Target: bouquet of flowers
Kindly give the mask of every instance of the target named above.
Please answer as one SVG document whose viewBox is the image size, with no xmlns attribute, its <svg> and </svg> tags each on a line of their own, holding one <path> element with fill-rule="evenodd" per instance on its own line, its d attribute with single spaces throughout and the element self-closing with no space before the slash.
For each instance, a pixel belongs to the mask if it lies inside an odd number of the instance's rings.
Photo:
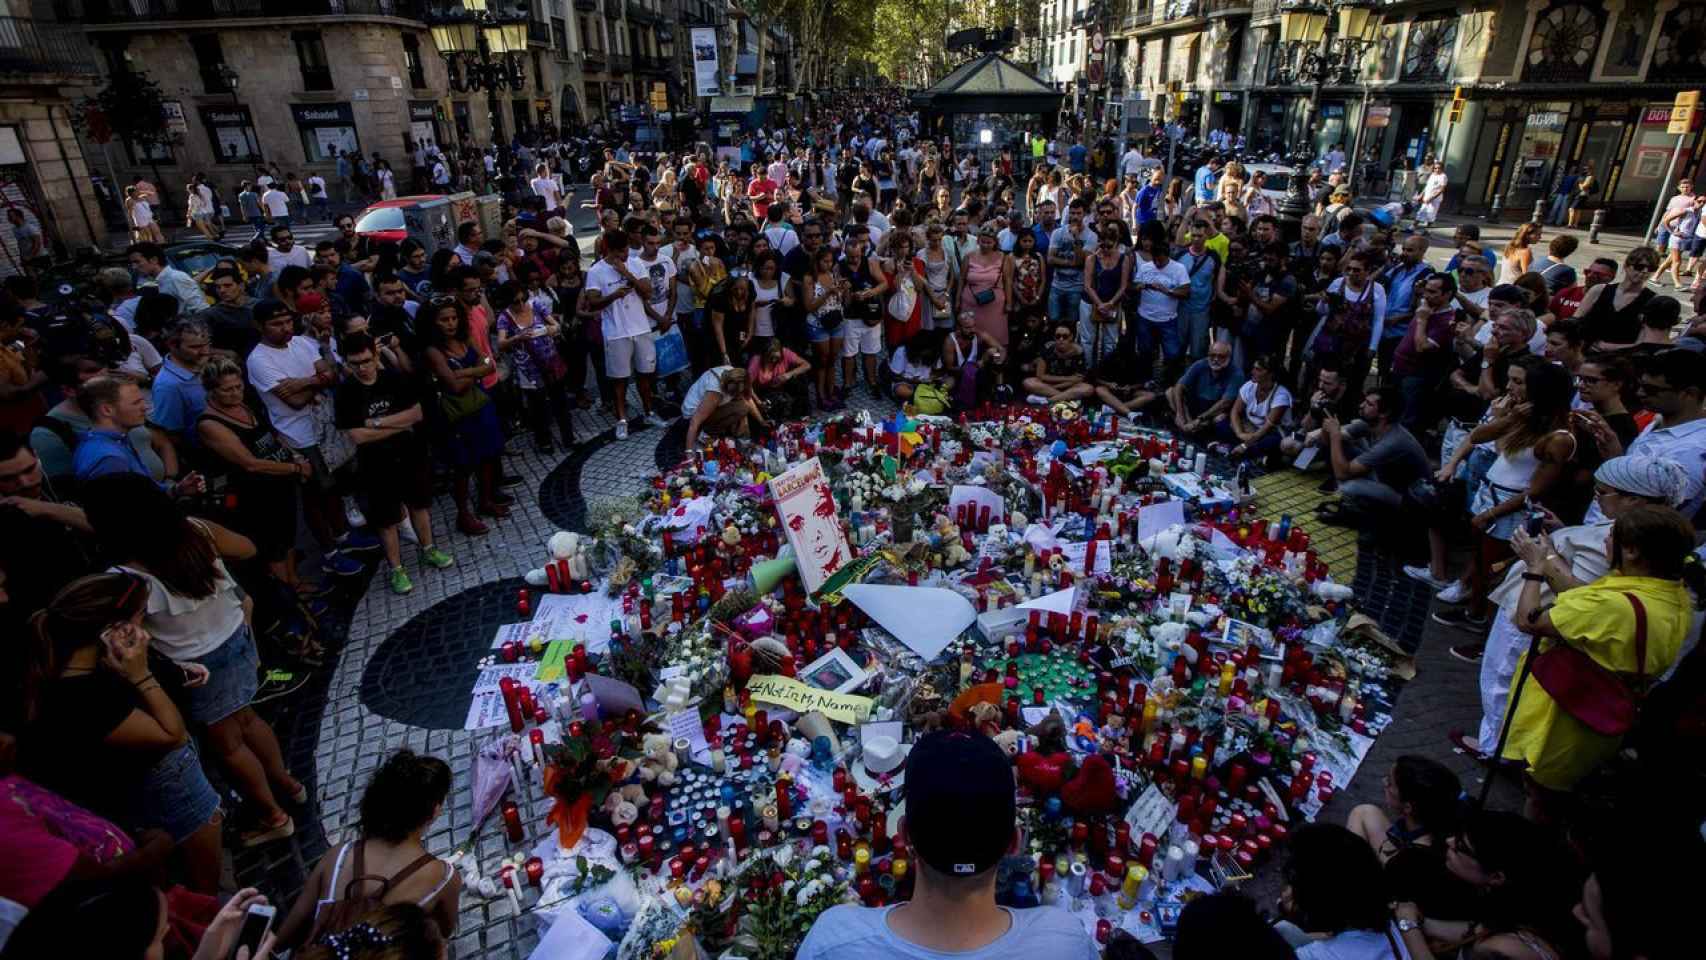
<svg viewBox="0 0 1706 960">
<path fill-rule="evenodd" d="M 753 960 L 786 960 L 791 957 L 816 919 L 828 908 L 854 899 L 844 869 L 837 870 L 835 858 L 827 847 L 818 846 L 803 858 L 793 857 L 791 848 L 783 847 L 761 853 L 746 869 L 771 876 L 770 882 L 744 899 L 745 910 L 737 923 L 737 932 L 732 941 L 734 949 Z"/>
</svg>

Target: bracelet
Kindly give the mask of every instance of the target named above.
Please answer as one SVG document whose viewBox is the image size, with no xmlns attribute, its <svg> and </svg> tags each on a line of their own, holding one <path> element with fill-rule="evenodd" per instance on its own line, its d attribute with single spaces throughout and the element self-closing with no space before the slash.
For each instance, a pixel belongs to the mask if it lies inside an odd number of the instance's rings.
<svg viewBox="0 0 1706 960">
<path fill-rule="evenodd" d="M 1522 580 L 1539 583 L 1545 583 L 1547 578 L 1543 575 L 1535 572 L 1525 571 L 1522 575 Z"/>
</svg>

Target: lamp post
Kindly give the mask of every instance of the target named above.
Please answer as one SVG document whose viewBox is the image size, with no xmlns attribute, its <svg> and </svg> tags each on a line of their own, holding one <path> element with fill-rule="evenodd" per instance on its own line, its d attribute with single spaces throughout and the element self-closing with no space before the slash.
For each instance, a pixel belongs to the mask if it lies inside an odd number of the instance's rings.
<svg viewBox="0 0 1706 960">
<path fill-rule="evenodd" d="M 1308 124 L 1304 146 L 1312 160 L 1315 153 L 1313 133 L 1322 87 L 1330 79 L 1343 84 L 1356 75 L 1363 55 L 1372 44 L 1380 22 L 1373 14 L 1373 0 L 1325 0 L 1324 4 L 1305 0 L 1282 0 L 1281 43 L 1290 82 L 1308 83 L 1311 87 Z"/>
<path fill-rule="evenodd" d="M 228 63 L 222 62 L 215 68 L 218 76 L 227 91 L 231 96 L 234 109 L 240 109 L 239 90 L 241 78 L 237 70 Z M 249 129 L 253 136 L 253 143 L 252 158 L 255 162 L 264 163 L 264 159 L 259 143 L 258 133 L 251 125 Z"/>
<path fill-rule="evenodd" d="M 450 87 L 459 92 L 486 91 L 494 143 L 502 140 L 502 116 L 497 96 L 500 90 L 524 90 L 526 83 L 526 72 L 521 60 L 527 49 L 527 13 L 525 4 L 493 10 L 486 0 L 441 0 L 429 18 L 431 35 L 435 46 L 446 62 Z"/>
</svg>

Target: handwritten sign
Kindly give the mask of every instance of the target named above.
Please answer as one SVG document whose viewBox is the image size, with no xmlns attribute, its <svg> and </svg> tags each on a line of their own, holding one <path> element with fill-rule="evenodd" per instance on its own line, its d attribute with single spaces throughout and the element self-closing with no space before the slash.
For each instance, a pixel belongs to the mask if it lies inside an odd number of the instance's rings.
<svg viewBox="0 0 1706 960">
<path fill-rule="evenodd" d="M 781 706 L 802 714 L 815 710 L 836 721 L 849 724 L 862 722 L 871 712 L 874 702 L 868 697 L 836 693 L 811 686 L 795 679 L 777 675 L 762 675 L 751 678 L 746 689 L 753 699 Z"/>
<path fill-rule="evenodd" d="M 840 521 L 839 511 L 819 460 L 813 457 L 768 482 L 786 537 L 797 558 L 800 577 L 808 592 L 815 592 L 853 556 Z"/>
<path fill-rule="evenodd" d="M 1131 836 L 1135 839 L 1147 833 L 1164 839 L 1177 816 L 1177 804 L 1166 796 L 1157 785 L 1150 784 L 1128 811 L 1125 818 L 1131 829 Z"/>
</svg>

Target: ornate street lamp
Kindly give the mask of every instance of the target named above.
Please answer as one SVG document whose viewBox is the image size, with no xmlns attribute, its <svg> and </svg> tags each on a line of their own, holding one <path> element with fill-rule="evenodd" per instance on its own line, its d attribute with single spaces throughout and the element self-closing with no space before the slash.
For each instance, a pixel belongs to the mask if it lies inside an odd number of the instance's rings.
<svg viewBox="0 0 1706 960">
<path fill-rule="evenodd" d="M 1375 45 L 1381 19 L 1374 15 L 1374 0 L 1282 0 L 1279 78 L 1281 84 L 1310 84 L 1309 123 L 1313 125 L 1318 109 L 1321 86 L 1326 83 L 1351 83 L 1357 76 L 1363 55 Z M 1314 146 L 1309 142 L 1306 147 L 1312 154 Z"/>
<path fill-rule="evenodd" d="M 450 87 L 460 92 L 476 91 L 523 90 L 526 83 L 526 72 L 522 61 L 527 49 L 527 15 L 525 5 L 492 10 L 486 0 L 442 0 L 429 17 L 431 37 L 447 66 Z"/>
</svg>

